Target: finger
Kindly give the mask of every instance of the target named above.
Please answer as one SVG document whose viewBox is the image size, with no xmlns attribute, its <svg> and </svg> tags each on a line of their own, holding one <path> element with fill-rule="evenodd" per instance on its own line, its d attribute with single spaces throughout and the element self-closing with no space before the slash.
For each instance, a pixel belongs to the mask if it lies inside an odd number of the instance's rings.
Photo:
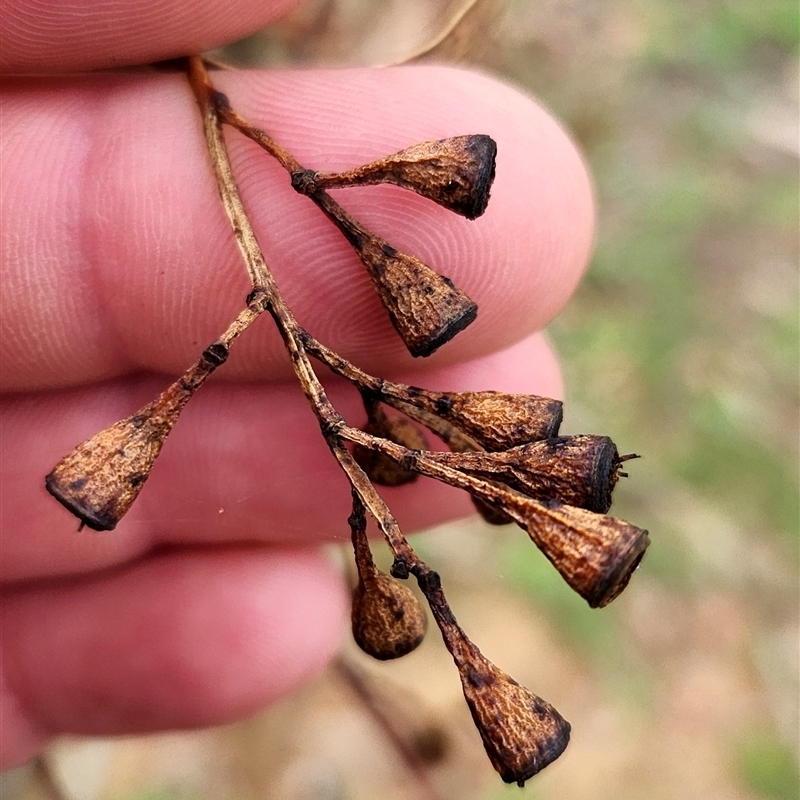
<svg viewBox="0 0 800 800">
<path fill-rule="evenodd" d="M 7 72 L 52 71 L 73 71 L 145 63 L 203 51 L 240 38 L 265 26 L 297 4 L 297 0 L 204 0 L 198 3 L 179 0 L 142 0 L 125 3 L 99 3 L 93 0 L 3 0 L 3 24 L 0 28 L 0 70 Z"/>
<path fill-rule="evenodd" d="M 345 605 L 342 579 L 326 561 L 306 551 L 251 547 L 161 555 L 125 569 L 62 585 L 6 592 L 2 608 L 3 708 L 16 711 L 2 716 L 2 737 L 7 766 L 24 758 L 32 745 L 30 730 L 42 737 L 59 733 L 114 734 L 212 725 L 230 721 L 262 707 L 310 678 L 330 659 L 340 640 Z"/>
<path fill-rule="evenodd" d="M 2 379 L 5 389 L 21 391 L 77 385 L 148 369 L 178 375 L 223 330 L 241 308 L 249 286 L 219 201 L 205 151 L 197 110 L 182 76 L 104 76 L 75 80 L 12 83 L 4 93 L 2 150 L 4 235 L 0 242 L 4 285 Z M 502 348 L 545 326 L 567 299 L 586 264 L 592 236 L 591 191 L 582 161 L 564 132 L 548 114 L 515 90 L 482 76 L 445 68 L 406 68 L 394 70 L 285 73 L 220 73 L 216 78 L 237 109 L 271 131 L 307 165 L 322 169 L 344 169 L 419 141 L 470 132 L 490 133 L 499 143 L 497 176 L 487 214 L 472 223 L 397 187 L 368 187 L 336 193 L 349 210 L 398 248 L 418 256 L 461 286 L 479 304 L 478 320 L 431 358 L 426 368 L 462 361 Z M 229 138 L 244 199 L 280 286 L 299 319 L 318 338 L 374 373 L 389 374 L 414 364 L 387 319 L 361 263 L 341 236 L 308 200 L 292 192 L 286 174 L 252 143 L 233 133 Z M 280 339 L 265 318 L 238 345 L 223 373 L 231 378 L 262 379 L 288 375 L 288 364 Z"/>
<path fill-rule="evenodd" d="M 77 529 L 77 521 L 44 491 L 44 476 L 76 444 L 141 407 L 164 388 L 165 380 L 151 378 L 53 394 L 14 398 L 2 404 L 3 447 L 0 451 L 0 470 L 4 476 L 3 502 L 0 506 L 0 575 L 5 581 L 68 574 L 104 568 L 138 557 L 157 543 L 180 544 L 244 541 L 302 541 L 347 538 L 350 495 L 347 482 L 328 451 L 311 412 L 297 385 L 228 385 L 215 381 L 197 394 L 182 415 L 134 506 L 111 534 Z M 560 396 L 560 380 L 556 361 L 540 335 L 500 353 L 427 376 L 408 374 L 409 382 L 444 390 L 492 389 Z M 470 513 L 471 505 L 462 492 L 424 478 L 408 486 L 381 490 L 407 532 Z M 354 425 L 362 425 L 366 418 L 353 389 L 339 382 L 330 384 L 329 398 Z"/>
</svg>

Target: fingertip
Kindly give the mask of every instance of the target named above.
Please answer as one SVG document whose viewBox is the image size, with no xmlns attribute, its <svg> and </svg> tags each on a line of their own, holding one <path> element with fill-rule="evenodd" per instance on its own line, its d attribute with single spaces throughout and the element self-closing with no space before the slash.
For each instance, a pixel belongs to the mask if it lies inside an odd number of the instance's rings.
<svg viewBox="0 0 800 800">
<path fill-rule="evenodd" d="M 562 400 L 564 393 L 563 377 L 557 353 L 546 335 L 537 332 L 499 351 L 462 363 L 444 367 L 436 373 L 434 389 L 445 391 L 477 391 L 492 390 L 515 394 L 533 394 Z M 424 382 L 430 383 L 431 378 L 426 372 L 412 372 L 401 375 L 399 380 L 410 385 L 420 385 Z"/>
<path fill-rule="evenodd" d="M 16 212 L 2 244 L 6 291 L 15 298 L 3 318 L 4 337 L 18 345 L 3 356 L 3 381 L 10 390 L 26 391 L 88 383 L 144 369 L 178 375 L 206 344 L 215 339 L 241 307 L 248 283 L 216 192 L 196 108 L 183 76 L 106 75 L 39 83 L 34 103 L 28 81 L 18 81 L 4 94 L 9 145 L 4 151 L 5 191 Z M 423 363 L 427 369 L 469 360 L 506 347 L 545 326 L 567 300 L 585 268 L 593 236 L 592 191 L 581 156 L 556 120 L 523 93 L 485 76 L 440 66 L 379 70 L 221 73 L 214 78 L 239 110 L 313 169 L 345 169 L 418 142 L 466 133 L 486 133 L 498 141 L 497 175 L 487 212 L 473 223 L 396 186 L 376 186 L 336 191 L 343 205 L 372 231 L 447 276 L 479 305 L 477 320 Z M 232 131 L 226 134 L 243 199 L 275 277 L 298 320 L 318 338 L 368 371 L 381 374 L 418 367 L 396 335 L 355 252 L 310 202 L 292 191 L 287 176 L 256 145 Z M 278 336 L 265 319 L 237 348 L 223 374 L 250 380 L 287 376 L 288 365 Z M 159 120 L 154 131 L 131 123 L 135 119 Z M 29 180 L 46 173 L 60 180 Z M 70 157 L 80 142 L 81 159 Z"/>
</svg>

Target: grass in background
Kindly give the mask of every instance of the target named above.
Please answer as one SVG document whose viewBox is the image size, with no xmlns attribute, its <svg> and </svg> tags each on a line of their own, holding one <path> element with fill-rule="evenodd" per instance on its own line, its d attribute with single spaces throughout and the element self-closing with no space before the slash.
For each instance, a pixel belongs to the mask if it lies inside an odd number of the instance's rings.
<svg viewBox="0 0 800 800">
<path fill-rule="evenodd" d="M 569 402 L 565 429 L 608 431 L 624 449 L 643 453 L 644 459 L 631 465 L 632 480 L 620 487 L 617 512 L 651 528 L 653 541 L 643 571 L 689 604 L 707 592 L 722 591 L 746 608 L 751 626 L 736 668 L 746 672 L 775 639 L 796 628 L 798 589 L 798 295 L 796 71 L 798 16 L 794 2 L 722 3 L 609 2 L 589 10 L 582 4 L 549 4 L 530 16 L 531 38 L 504 54 L 505 70 L 562 115 L 581 143 L 596 178 L 599 213 L 598 247 L 589 273 L 567 309 L 549 328 L 564 361 Z M 775 710 L 764 730 L 729 747 L 742 786 L 758 797 L 798 797 L 797 724 L 797 653 L 785 651 L 784 680 L 760 673 Z M 618 674 L 619 620 L 612 608 L 597 617 L 569 601 L 523 551 L 512 551 L 512 576 L 591 658 L 611 683 Z M 547 15 L 558 6 L 576 15 L 565 26 L 595 32 L 577 43 L 548 32 Z"/>
</svg>

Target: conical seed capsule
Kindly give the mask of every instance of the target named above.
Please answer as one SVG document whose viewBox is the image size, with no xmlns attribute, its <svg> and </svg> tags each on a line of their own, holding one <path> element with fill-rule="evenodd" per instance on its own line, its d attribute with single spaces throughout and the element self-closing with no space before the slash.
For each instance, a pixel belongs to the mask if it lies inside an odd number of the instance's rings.
<svg viewBox="0 0 800 800">
<path fill-rule="evenodd" d="M 336 173 L 319 172 L 292 179 L 298 190 L 308 193 L 312 190 L 384 183 L 391 183 L 415 192 L 469 219 L 474 219 L 484 213 L 488 203 L 490 190 L 495 174 L 496 143 L 487 135 L 467 135 L 422 143 L 348 171 Z"/>
<path fill-rule="evenodd" d="M 620 457 L 614 442 L 607 436 L 577 435 L 551 439 L 518 447 L 519 460 L 514 464 L 510 464 L 505 482 L 534 497 L 551 499 L 599 513 L 606 513 L 611 507 L 613 490 L 619 478 Z"/>
<path fill-rule="evenodd" d="M 515 681 L 480 654 L 477 649 L 459 669 L 464 695 L 490 761 L 505 782 L 523 786 L 525 782 L 559 757 L 569 743 L 570 725 L 554 707 Z"/>
<path fill-rule="evenodd" d="M 414 257 L 397 251 L 389 245 L 376 240 L 368 242 L 358 251 L 362 261 L 368 268 L 379 296 L 393 324 L 413 357 L 428 357 L 474 321 L 477 315 L 477 305 L 447 278 L 440 275 Z"/>
<path fill-rule="evenodd" d="M 570 506 L 555 504 L 549 507 L 540 506 L 530 514 L 527 529 L 532 539 L 554 565 L 573 589 L 577 592 L 593 607 L 604 607 L 624 590 L 649 545 L 648 532 L 621 520 Z"/>
<path fill-rule="evenodd" d="M 615 445 L 609 437 L 589 435 L 574 435 L 554 438 L 522 445 L 502 452 L 468 452 L 453 454 L 431 454 L 429 458 L 456 468 L 467 473 L 503 483 L 533 498 L 549 501 L 554 500 L 603 514 L 610 508 L 612 492 L 620 476 L 619 466 L 626 457 L 620 457 Z"/>
<path fill-rule="evenodd" d="M 530 395 L 512 395 L 496 392 L 463 392 L 454 394 L 437 405 L 443 410 L 450 403 L 450 408 L 442 414 L 463 430 L 489 451 L 505 450 L 523 443 L 552 437 L 556 434 L 563 415 L 562 403 L 556 400 Z"/>
<path fill-rule="evenodd" d="M 509 500 L 501 504 L 518 521 L 524 524 L 532 540 L 552 563 L 569 585 L 593 607 L 603 607 L 616 598 L 625 588 L 649 545 L 648 532 L 622 520 L 556 502 L 544 503 L 517 495 L 513 497 L 509 491 Z"/>
<path fill-rule="evenodd" d="M 417 357 L 429 356 L 474 321 L 477 315 L 477 305 L 449 279 L 437 273 L 415 257 L 400 252 L 383 240 L 370 232 L 348 214 L 326 193 L 320 191 L 310 196 L 342 232 L 353 247 L 368 271 L 378 294 L 393 324 L 412 356 Z"/>
<path fill-rule="evenodd" d="M 95 530 L 112 530 L 128 510 L 140 492 L 165 441 L 185 405 L 207 378 L 227 360 L 231 344 L 266 310 L 268 298 L 265 290 L 257 289 L 249 295 L 247 305 L 219 338 L 204 350 L 197 362 L 155 400 L 131 416 L 102 431 L 80 445 L 57 464 L 45 480 L 46 489 L 84 524 Z"/>
<path fill-rule="evenodd" d="M 479 498 L 499 506 L 529 532 L 529 536 L 556 568 L 569 585 L 593 607 L 603 607 L 617 597 L 625 588 L 649 545 L 648 532 L 622 520 L 555 501 L 546 502 L 527 497 L 511 489 L 503 490 L 489 483 L 469 489 Z"/>
<path fill-rule="evenodd" d="M 434 392 L 405 386 L 403 392 L 394 392 L 391 387 L 386 391 L 399 401 L 410 403 L 451 423 L 488 451 L 502 451 L 530 442 L 556 437 L 562 420 L 563 408 L 561 401 L 534 395 L 509 394 L 492 391 L 470 392 Z"/>
<path fill-rule="evenodd" d="M 424 434 L 406 418 L 395 415 L 388 415 L 379 404 L 373 403 L 368 410 L 369 420 L 363 429 L 367 433 L 390 440 L 411 450 L 428 450 L 428 444 Z M 418 476 L 417 472 L 404 468 L 381 453 L 361 446 L 356 446 L 353 451 L 353 457 L 374 483 L 386 486 L 398 486 L 415 480 Z"/>
<path fill-rule="evenodd" d="M 413 651 L 423 640 L 427 625 L 427 616 L 411 589 L 376 569 L 373 574 L 362 576 L 353 594 L 352 613 L 352 631 L 355 640 L 362 650 L 377 659 L 384 660 L 399 658 Z"/>
<path fill-rule="evenodd" d="M 167 437 L 196 387 L 178 381 L 167 389 L 157 400 L 140 409 L 137 413 L 112 425 L 81 444 L 57 464 L 45 480 L 46 490 L 87 526 L 98 531 L 112 531 L 138 496 Z"/>
<path fill-rule="evenodd" d="M 552 706 L 519 684 L 484 657 L 459 626 L 444 596 L 438 574 L 430 570 L 416 570 L 416 576 L 442 634 L 442 638 L 458 669 L 465 698 L 490 760 L 504 781 L 520 785 L 560 756 L 569 742 L 570 726 Z"/>
</svg>

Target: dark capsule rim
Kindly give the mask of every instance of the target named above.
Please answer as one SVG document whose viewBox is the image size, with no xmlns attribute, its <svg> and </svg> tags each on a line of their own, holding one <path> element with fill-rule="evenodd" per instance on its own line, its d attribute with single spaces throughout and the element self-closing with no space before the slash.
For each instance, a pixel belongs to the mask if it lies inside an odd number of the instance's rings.
<svg viewBox="0 0 800 800">
<path fill-rule="evenodd" d="M 80 498 L 67 496 L 61 491 L 57 477 L 52 472 L 45 477 L 45 487 L 49 494 L 65 507 L 72 514 L 80 520 L 82 524 L 91 529 L 100 532 L 105 532 L 114 530 L 119 520 L 109 515 L 90 509 Z"/>
<path fill-rule="evenodd" d="M 596 585 L 594 590 L 586 598 L 591 608 L 602 608 L 608 605 L 624 591 L 642 560 L 650 544 L 649 533 L 645 528 L 640 530 L 616 561 L 614 568 Z"/>
<path fill-rule="evenodd" d="M 476 320 L 478 312 L 478 305 L 471 300 L 458 316 L 450 319 L 442 326 L 419 342 L 405 342 L 410 354 L 414 357 L 428 357 Z"/>
</svg>

